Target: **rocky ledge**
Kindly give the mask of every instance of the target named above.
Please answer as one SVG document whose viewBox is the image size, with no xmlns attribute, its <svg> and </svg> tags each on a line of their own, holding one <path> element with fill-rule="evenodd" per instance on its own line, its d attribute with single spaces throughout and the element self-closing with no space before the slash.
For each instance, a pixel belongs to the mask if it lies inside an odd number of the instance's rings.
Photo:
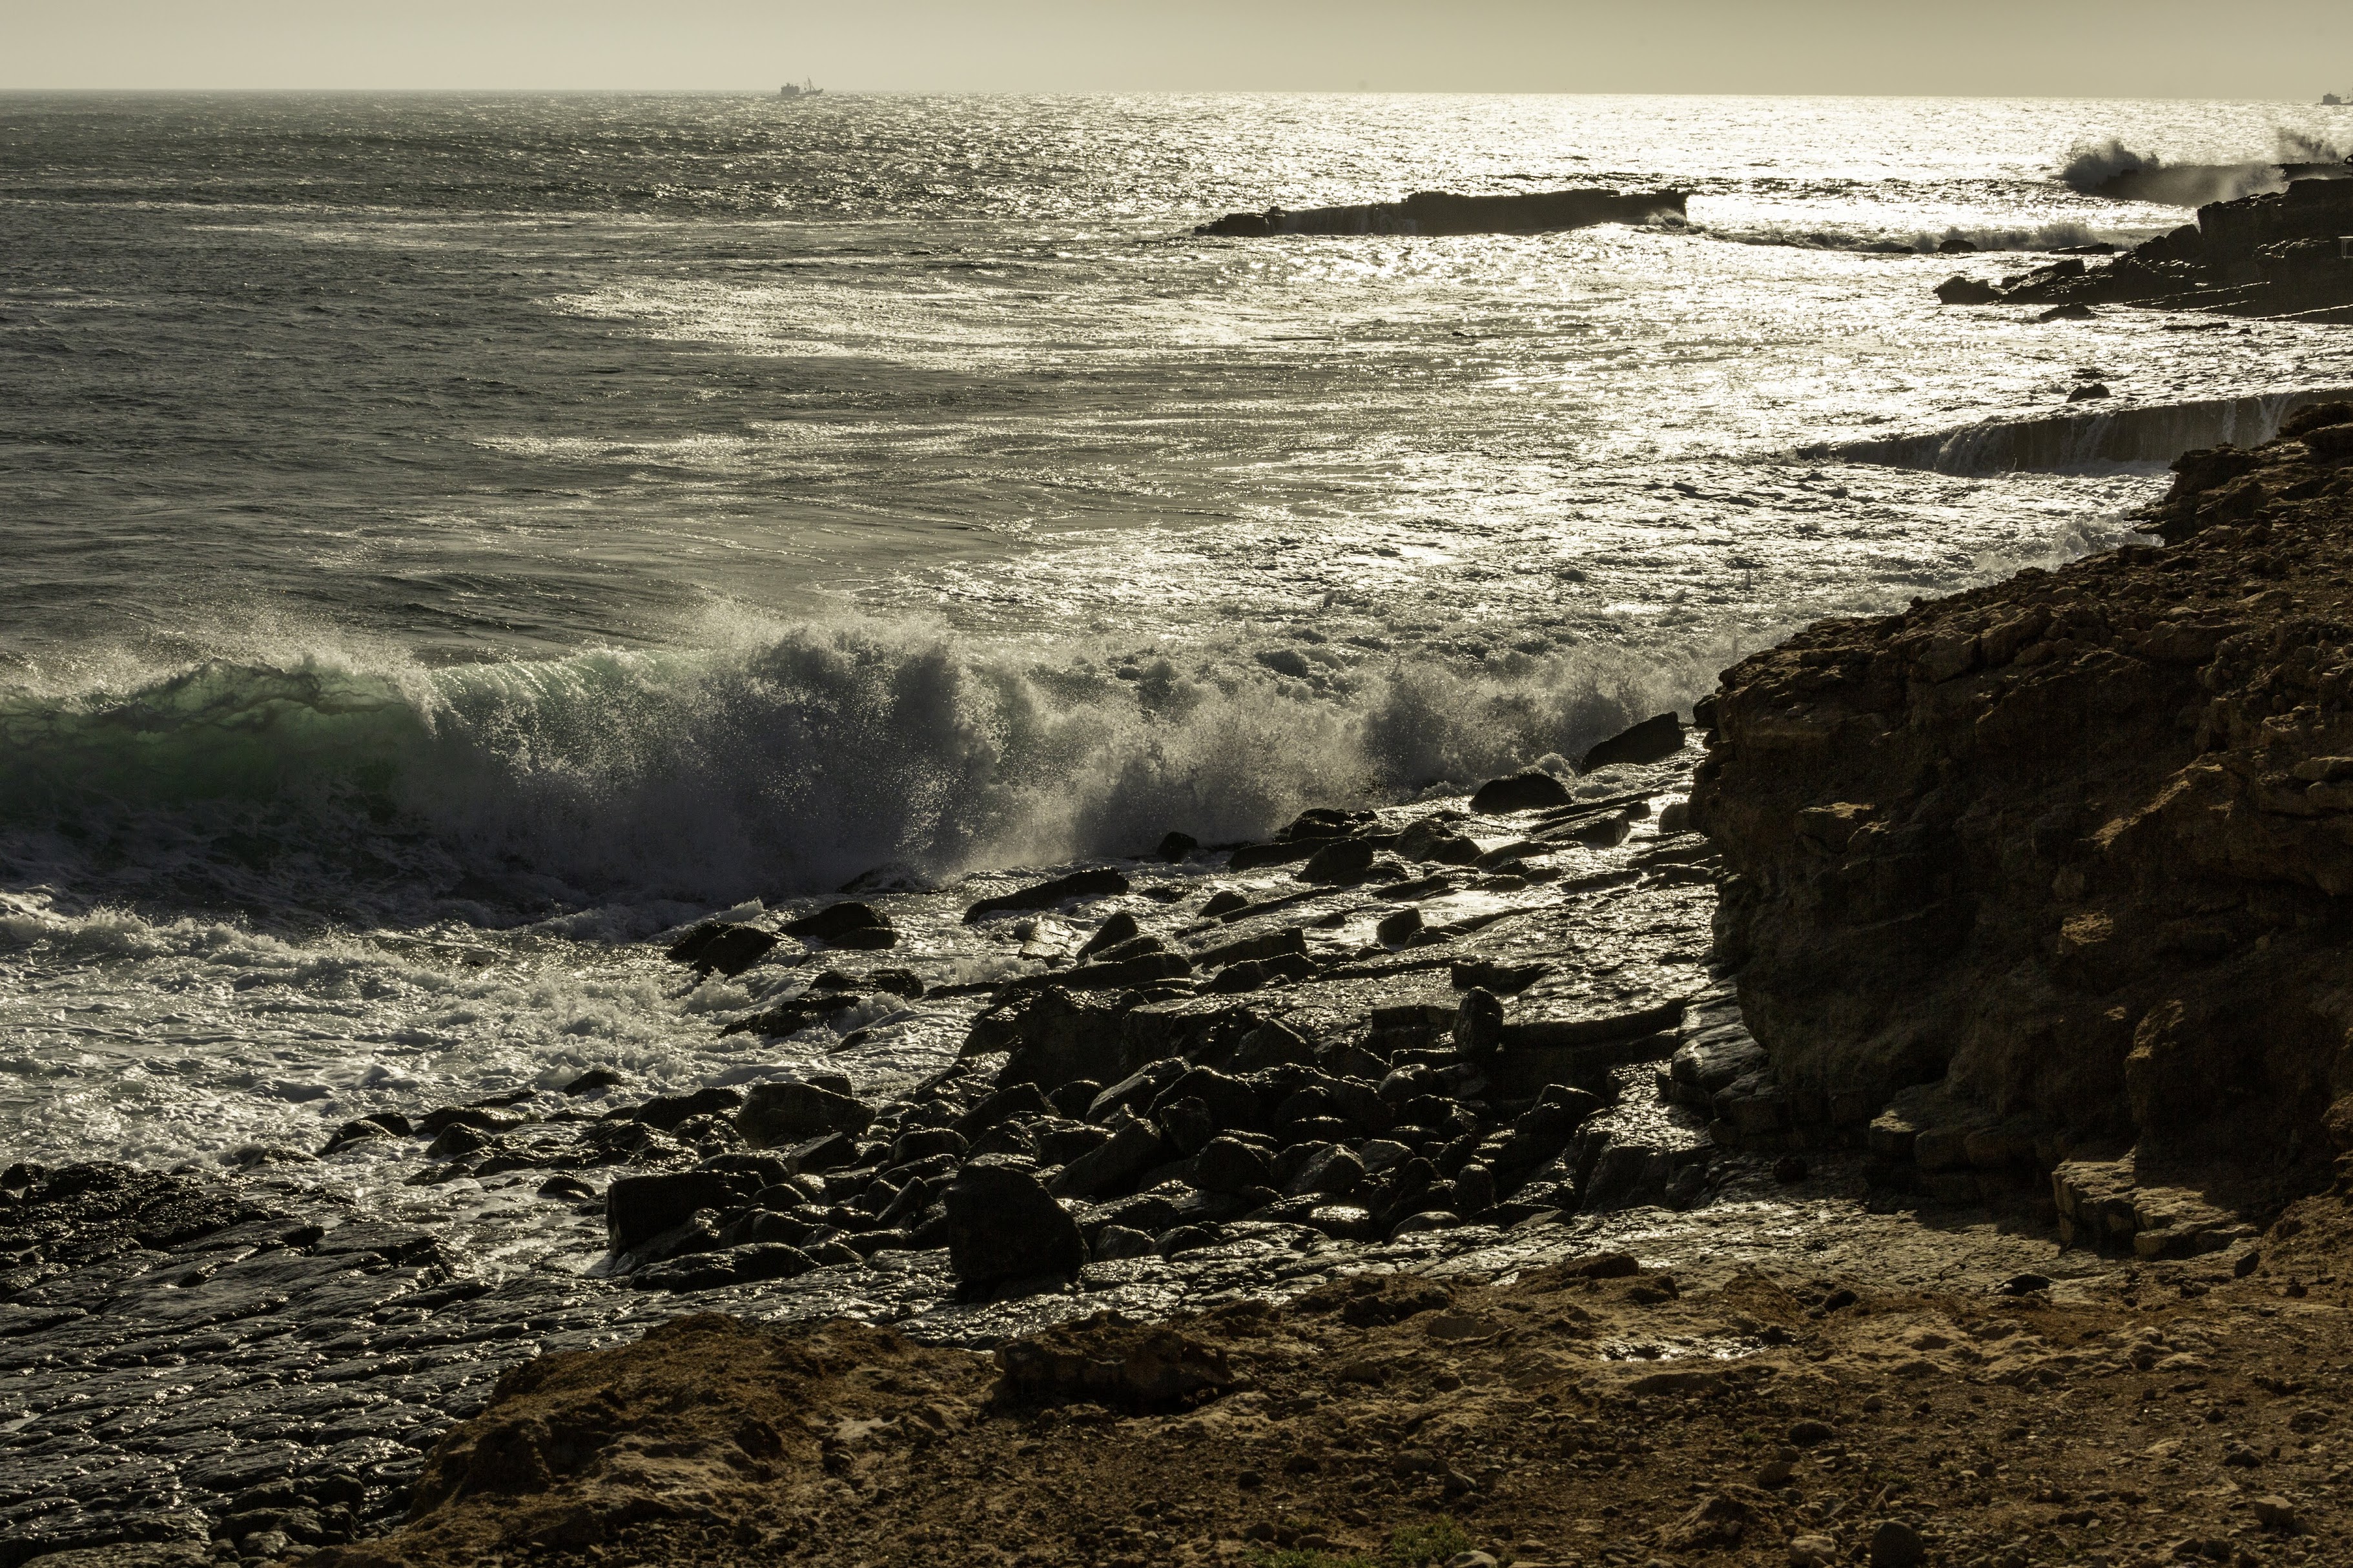
<svg viewBox="0 0 2353 1568">
<path fill-rule="evenodd" d="M 1416 193 L 1401 201 L 1307 209 L 1232 213 L 1194 229 L 1197 235 L 1238 237 L 1264 237 L 1279 235 L 1414 235 L 1532 234 L 1613 223 L 1640 223 L 1685 214 L 1686 193 L 1676 190 L 1621 193 L 1603 188 L 1577 188 L 1559 191 L 1492 195 L 1469 195 L 1435 192 Z"/>
<path fill-rule="evenodd" d="M 2344 965 L 2353 913 L 2353 404 L 2301 409 L 2270 446 L 2189 452 L 2144 526 L 2167 547 L 2124 549 L 1879 619 L 1826 621 L 1729 670 L 1704 717 L 1715 727 L 1691 799 L 1694 818 L 1724 854 L 1718 958 L 1737 968 L 1741 1010 L 1771 1064 L 1718 1109 L 1725 1137 L 1765 1148 L 1829 1142 L 1870 1147 L 1887 1184 L 1968 1197 L 2005 1183 L 2054 1197 L 2063 1234 L 2161 1256 L 2224 1247 L 2292 1195 L 2326 1184 L 2353 1139 Z"/>
<path fill-rule="evenodd" d="M 2353 323 L 2353 179 L 2295 180 L 2283 191 L 2209 204 L 2197 209 L 2197 220 L 2141 245 L 2101 267 L 2076 257 L 1997 281 L 1958 274 L 1937 287 L 1936 297 L 1947 305 L 2019 304 L 2047 307 L 2046 315 L 2082 312 L 2099 303 Z"/>
</svg>

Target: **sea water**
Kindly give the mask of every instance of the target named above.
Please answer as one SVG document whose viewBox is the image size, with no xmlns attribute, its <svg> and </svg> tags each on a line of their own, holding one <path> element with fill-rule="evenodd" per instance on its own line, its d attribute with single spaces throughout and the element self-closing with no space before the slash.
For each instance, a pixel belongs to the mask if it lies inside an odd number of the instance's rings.
<svg viewBox="0 0 2353 1568">
<path fill-rule="evenodd" d="M 2261 158 L 2279 134 L 2353 141 L 2353 112 L 2244 103 L 1358 96 L 927 97 L 832 93 L 796 102 L 742 96 L 0 96 L 0 1151 L 14 1158 L 215 1162 L 257 1144 L 313 1149 L 340 1121 L 621 1070 L 631 1092 L 751 1079 L 821 1059 L 876 1082 L 947 1059 L 960 1027 L 915 1007 L 777 1042 L 719 1035 L 759 985 L 687 975 L 647 942 L 713 911 L 749 917 L 848 885 L 871 890 L 909 932 L 894 957 L 936 984 L 1016 972 L 1020 941 L 957 924 L 959 878 L 1144 851 L 1172 828 L 1213 844 L 1269 831 L 1303 806 L 1438 799 L 1703 694 L 1719 668 L 1813 616 L 1872 612 L 2133 540 L 2126 513 L 2162 484 L 2158 463 L 1966 472 L 1828 461 L 1809 449 L 2057 411 L 2093 381 L 2120 407 L 2353 382 L 2353 354 L 2334 329 L 2110 310 L 2081 322 L 1936 305 L 1941 278 L 2021 270 L 2060 247 L 2149 237 L 2190 215 L 2080 195 L 2056 177 L 2074 150 L 2111 139 L 2176 162 Z M 1583 185 L 1688 189 L 1688 220 L 1528 237 L 1199 239 L 1191 226 L 1223 211 Z"/>
</svg>

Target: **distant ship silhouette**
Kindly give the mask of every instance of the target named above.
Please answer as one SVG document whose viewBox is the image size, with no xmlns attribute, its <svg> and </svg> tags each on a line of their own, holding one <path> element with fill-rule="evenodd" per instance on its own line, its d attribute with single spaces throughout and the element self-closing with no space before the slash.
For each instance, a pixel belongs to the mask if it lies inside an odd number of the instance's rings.
<svg viewBox="0 0 2353 1568">
<path fill-rule="evenodd" d="M 780 89 L 779 97 L 787 100 L 821 95 L 824 90 L 814 86 L 813 80 L 806 79 L 802 84 L 786 83 Z"/>
</svg>

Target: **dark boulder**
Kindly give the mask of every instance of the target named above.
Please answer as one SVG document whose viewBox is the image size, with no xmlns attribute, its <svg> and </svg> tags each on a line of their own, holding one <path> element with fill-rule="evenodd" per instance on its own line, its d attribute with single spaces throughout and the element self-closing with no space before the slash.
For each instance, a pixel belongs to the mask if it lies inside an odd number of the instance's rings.
<svg viewBox="0 0 2353 1568">
<path fill-rule="evenodd" d="M 1055 908 L 1066 900 L 1087 900 L 1126 893 L 1132 889 L 1127 878 L 1113 869 L 1099 868 L 1074 873 L 974 903 L 965 911 L 964 923 L 972 925 L 995 914 Z"/>
<path fill-rule="evenodd" d="M 1075 1277 L 1089 1257 L 1078 1223 L 1039 1182 L 1033 1171 L 1011 1163 L 985 1158 L 967 1164 L 944 1192 L 950 1267 L 965 1287 L 986 1289 L 1011 1281 L 1064 1279 Z"/>
<path fill-rule="evenodd" d="M 1202 1100 L 1215 1125 L 1221 1130 L 1261 1131 L 1262 1110 L 1259 1093 L 1250 1083 L 1207 1067 L 1193 1067 L 1175 1079 L 1155 1097 L 1151 1107 L 1155 1117 L 1163 1107 L 1186 1099 Z"/>
<path fill-rule="evenodd" d="M 1083 1198 L 1132 1184 L 1144 1172 L 1166 1162 L 1174 1152 L 1152 1121 L 1123 1112 L 1124 1119 L 1113 1122 L 1108 1138 L 1067 1163 L 1050 1184 L 1055 1194 Z"/>
<path fill-rule="evenodd" d="M 1083 963 L 1110 949 L 1135 940 L 1141 934 L 1139 923 L 1132 913 L 1122 911 L 1113 914 L 1103 923 L 1075 955 L 1076 962 Z"/>
<path fill-rule="evenodd" d="M 1054 1108 L 1036 1084 L 1024 1080 L 1007 1085 L 991 1092 L 955 1121 L 955 1130 L 968 1139 L 1008 1121 L 1029 1121 L 1053 1115 Z"/>
<path fill-rule="evenodd" d="M 1376 938 L 1383 946 L 1393 949 L 1407 945 L 1421 933 L 1424 926 L 1423 917 L 1419 909 L 1408 908 L 1384 917 L 1376 924 Z"/>
<path fill-rule="evenodd" d="M 1579 773 L 1589 773 L 1603 766 L 1655 763 L 1672 756 L 1682 750 L 1685 742 L 1679 715 L 1672 711 L 1653 716 L 1602 742 L 1588 751 L 1578 763 Z"/>
<path fill-rule="evenodd" d="M 1190 1162 L 1187 1174 L 1191 1184 L 1208 1193 L 1232 1194 L 1267 1186 L 1271 1179 L 1269 1163 L 1263 1151 L 1232 1137 L 1217 1137 L 1202 1147 Z"/>
<path fill-rule="evenodd" d="M 1471 810 L 1486 815 L 1505 815 L 1567 805 L 1572 798 L 1567 786 L 1550 773 L 1538 770 L 1527 770 L 1484 783 L 1469 802 Z"/>
<path fill-rule="evenodd" d="M 1195 963 L 1200 968 L 1213 968 L 1250 961 L 1273 961 L 1292 957 L 1304 957 L 1307 952 L 1303 929 L 1291 927 L 1226 943 L 1208 949 L 1195 955 Z"/>
<path fill-rule="evenodd" d="M 777 936 L 758 927 L 723 922 L 706 922 L 692 929 L 668 950 L 669 958 L 690 964 L 703 973 L 714 973 L 733 977 L 749 969 L 776 945 Z"/>
<path fill-rule="evenodd" d="M 871 1108 L 851 1097 L 809 1082 L 770 1082 L 754 1085 L 737 1114 L 737 1128 L 746 1142 L 756 1149 L 795 1144 L 829 1133 L 854 1134 L 863 1132 L 873 1121 Z"/>
<path fill-rule="evenodd" d="M 1504 1027 L 1504 1012 L 1500 999 L 1483 987 L 1472 986 L 1462 994 L 1452 1026 L 1452 1040 L 1456 1049 L 1465 1057 L 1478 1058 L 1492 1057 L 1502 1046 Z"/>
<path fill-rule="evenodd" d="M 667 1132 L 673 1131 L 691 1119 L 733 1110 L 744 1102 L 744 1095 L 733 1088 L 717 1087 L 676 1096 L 659 1096 L 634 1107 L 623 1108 L 607 1113 L 607 1119 L 637 1121 Z"/>
<path fill-rule="evenodd" d="M 818 1261 L 794 1246 L 772 1242 L 758 1242 L 676 1258 L 635 1272 L 628 1282 L 637 1289 L 691 1291 L 797 1276 L 819 1267 Z"/>
<path fill-rule="evenodd" d="M 2001 289 L 1995 285 L 1981 279 L 1957 274 L 1937 286 L 1933 292 L 1941 304 L 1958 306 L 1972 306 L 1997 303 L 2002 299 Z"/>
<path fill-rule="evenodd" d="M 785 923 L 780 930 L 786 935 L 825 942 L 832 945 L 855 946 L 841 940 L 858 933 L 890 931 L 889 921 L 864 902 L 847 901 L 837 903 Z"/>
<path fill-rule="evenodd" d="M 1371 871 L 1377 854 L 1377 846 L 1366 838 L 1336 840 L 1316 850 L 1306 861 L 1298 873 L 1301 879 L 1320 884 L 1338 884 L 1360 881 Z"/>
<path fill-rule="evenodd" d="M 687 1222 L 697 1211 L 743 1206 L 746 1197 L 738 1180 L 719 1172 L 691 1171 L 619 1177 L 607 1187 L 606 1199 L 608 1244 L 615 1252 L 634 1252 L 649 1240 Z"/>
<path fill-rule="evenodd" d="M 577 1076 L 563 1086 L 559 1092 L 568 1097 L 574 1097 L 620 1085 L 623 1080 L 618 1073 L 606 1068 L 594 1068 Z"/>
<path fill-rule="evenodd" d="M 1198 840 L 1182 832 L 1171 831 L 1163 837 L 1155 852 L 1158 858 L 1169 864 L 1180 863 L 1190 858 L 1199 847 Z"/>
</svg>

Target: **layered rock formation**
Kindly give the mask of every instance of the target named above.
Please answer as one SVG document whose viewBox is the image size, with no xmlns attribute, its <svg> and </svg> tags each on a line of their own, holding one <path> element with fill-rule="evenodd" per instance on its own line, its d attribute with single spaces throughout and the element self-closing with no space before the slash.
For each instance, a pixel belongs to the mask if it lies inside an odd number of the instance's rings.
<svg viewBox="0 0 2353 1568">
<path fill-rule="evenodd" d="M 1415 193 L 1402 201 L 1288 211 L 1278 206 L 1262 213 L 1233 213 L 1195 228 L 1196 235 L 1261 238 L 1282 234 L 1340 235 L 1410 235 L 1530 234 L 1612 223 L 1641 223 L 1658 217 L 1684 216 L 1686 193 L 1673 189 L 1623 194 L 1602 188 L 1579 188 L 1550 192 L 1493 195 L 1469 195 L 1435 192 Z"/>
<path fill-rule="evenodd" d="M 2192 309 L 2250 316 L 2295 315 L 2333 321 L 2353 321 L 2353 180 L 2306 179 L 2292 182 L 2285 190 L 2200 206 L 2197 222 L 2142 244 L 2106 265 L 2093 267 L 2078 256 L 1996 282 L 1958 275 L 1937 287 L 1937 298 L 1947 304 L 2031 303 L 2056 308 L 2109 303 L 2167 309 Z"/>
<path fill-rule="evenodd" d="M 2144 1185 L 2152 1168 L 2221 1158 L 2286 1192 L 2325 1180 L 2328 1150 L 2353 1140 L 2347 947 L 2353 923 L 2353 404 L 2301 410 L 2269 447 L 2189 453 L 2148 525 L 2169 547 L 2122 550 L 1873 620 L 1828 620 L 1725 672 L 1691 806 L 1727 865 L 1717 925 L 1722 958 L 1738 964 L 1742 1008 L 1772 1063 L 1750 1131 L 1860 1140 L 1933 1171 L 2049 1167 L 2090 1145 L 2135 1146 Z M 2062 1207 L 2107 1214 L 2100 1176 L 2061 1181 Z M 2127 1168 L 2126 1208 L 2100 1224 L 2126 1234 L 2178 1223 L 2155 1205 L 2132 1214 Z"/>
</svg>

